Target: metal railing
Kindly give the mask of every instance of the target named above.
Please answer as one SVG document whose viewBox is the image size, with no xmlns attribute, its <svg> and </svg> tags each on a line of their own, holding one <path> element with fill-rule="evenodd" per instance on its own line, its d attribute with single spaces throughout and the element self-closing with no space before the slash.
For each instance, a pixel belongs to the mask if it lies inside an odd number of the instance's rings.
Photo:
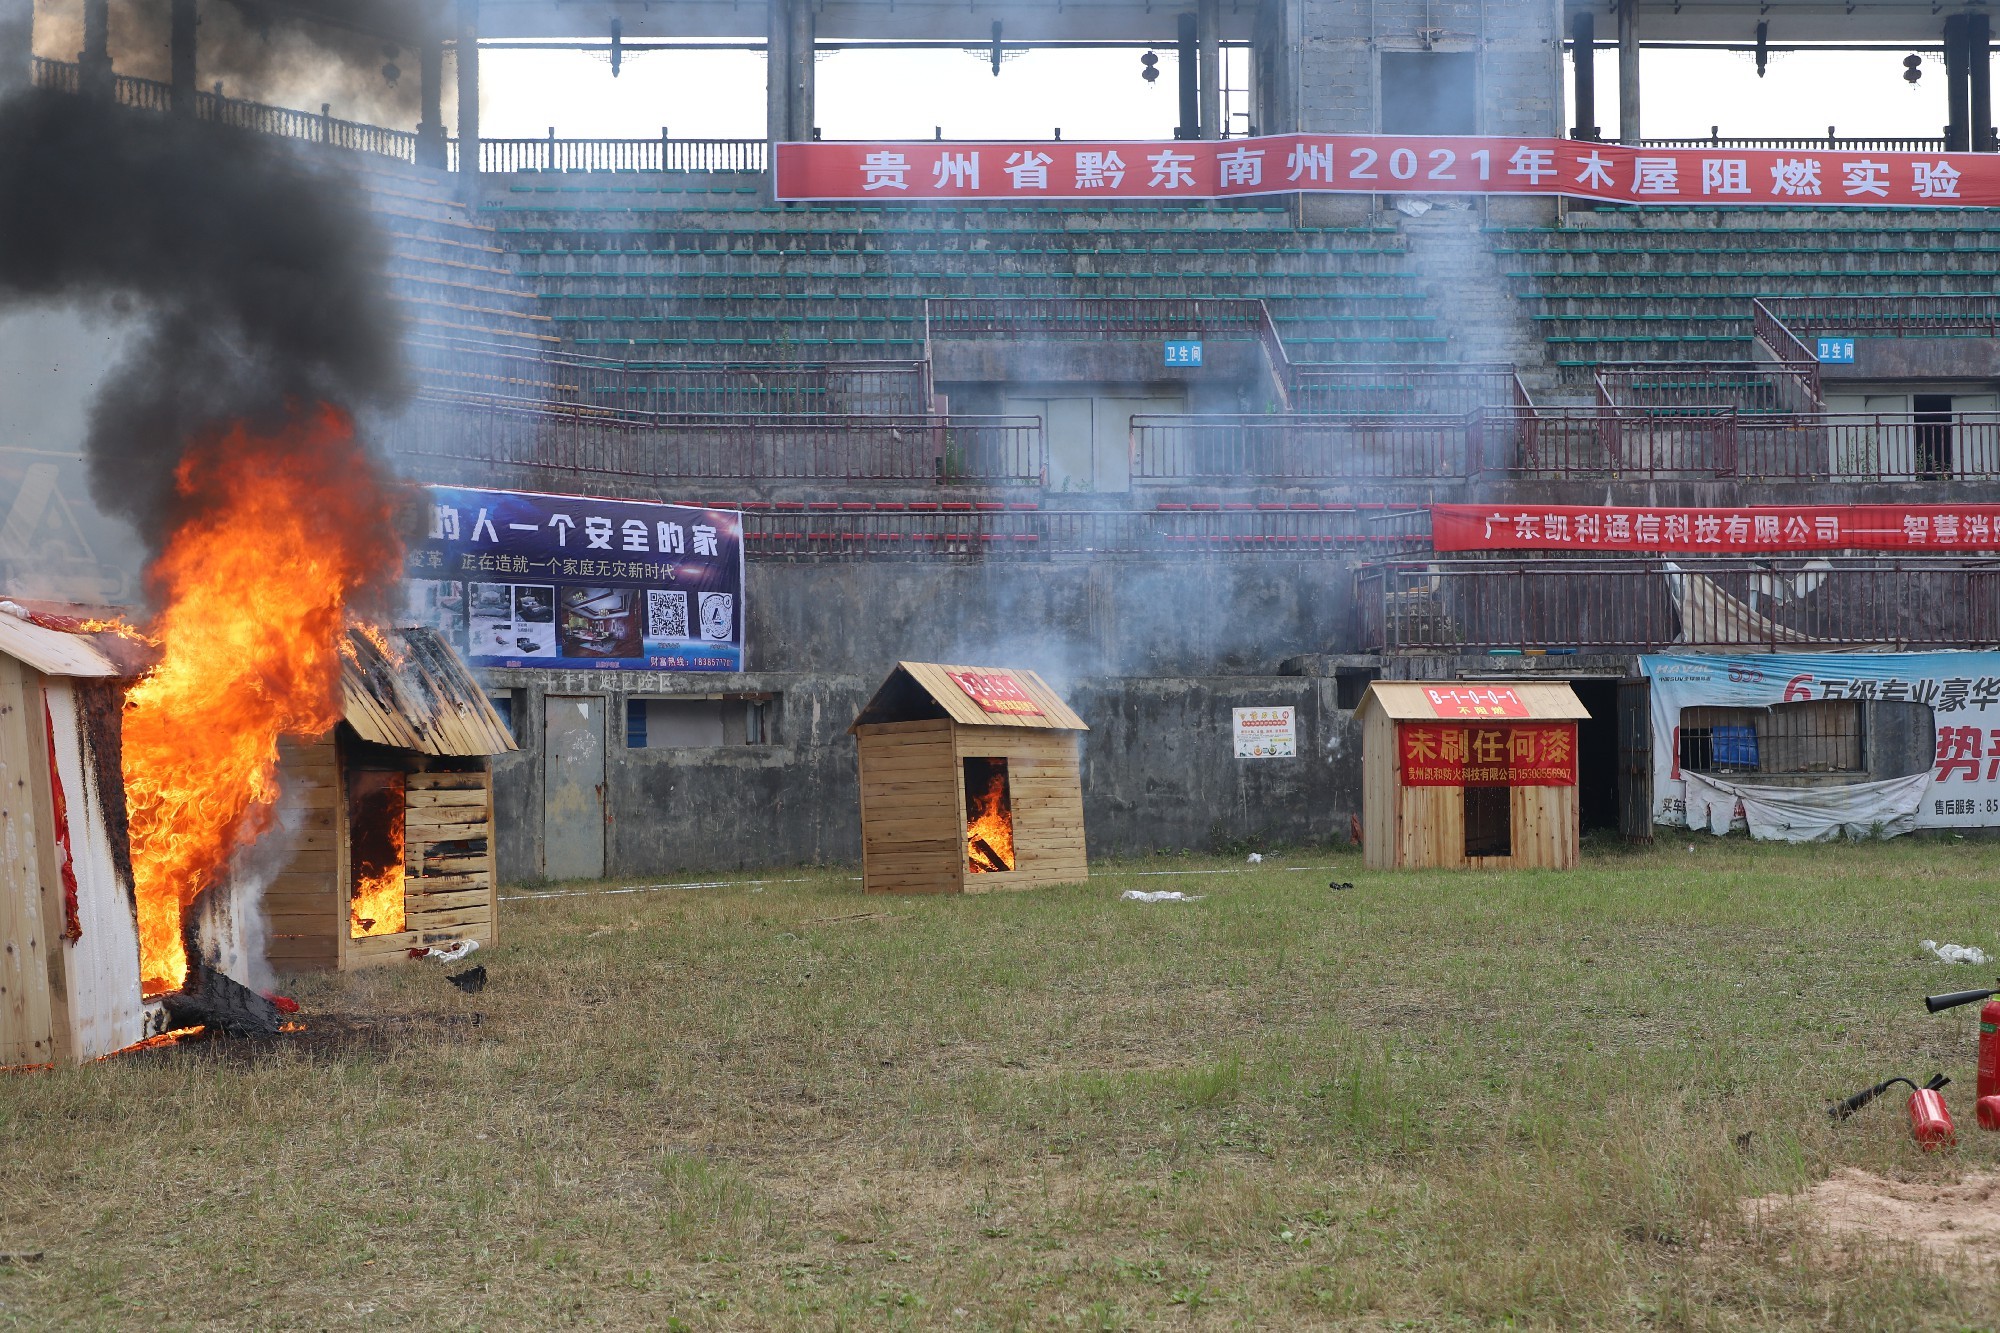
<svg viewBox="0 0 2000 1333">
<path fill-rule="evenodd" d="M 1477 467 L 1476 437 L 1466 415 L 1382 415 L 1200 416 L 1135 415 L 1131 419 L 1131 451 L 1133 480 L 1221 483 L 1393 479 L 1462 479 Z"/>
<path fill-rule="evenodd" d="M 1835 137 L 1831 132 L 1822 138 L 1778 137 L 1721 137 L 1641 140 L 1638 145 L 1643 148 L 1669 148 L 1698 149 L 1702 148 L 1812 151 L 1941 153 L 1945 151 L 1943 138 L 1915 137 Z"/>
<path fill-rule="evenodd" d="M 1445 415 L 1465 414 L 1490 405 L 1525 402 L 1525 393 L 1511 365 L 1502 363 L 1467 363 L 1448 367 L 1399 364 L 1296 367 L 1291 380 L 1294 410 L 1304 413 L 1377 414 L 1409 412 Z"/>
<path fill-rule="evenodd" d="M 1743 413 L 1815 411 L 1822 404 L 1816 359 L 1807 364 L 1761 364 L 1742 362 L 1689 362 L 1599 365 L 1594 374 L 1600 402 L 1609 407 L 1651 409 L 1670 408 L 1693 412 L 1733 409 Z"/>
<path fill-rule="evenodd" d="M 1263 341 L 1267 317 L 1263 301 L 1249 298 L 1112 297 L 1020 297 L 964 298 L 928 298 L 925 303 L 927 339 L 1003 337 L 1033 339 L 1069 339 L 1132 335 L 1182 335 Z"/>
<path fill-rule="evenodd" d="M 1040 418 L 985 416 L 733 416 L 621 413 L 527 405 L 509 400 L 426 394 L 387 429 L 389 452 L 408 463 L 443 460 L 571 473 L 660 480 L 985 482 L 1040 485 L 1045 478 L 1046 454 Z"/>
<path fill-rule="evenodd" d="M 552 172 L 764 172 L 768 165 L 767 143 L 761 139 L 674 139 L 663 136 L 653 139 L 559 139 L 552 133 L 545 139 L 483 139 L 480 143 L 480 170 L 487 173 Z"/>
<path fill-rule="evenodd" d="M 1221 557 L 1309 558 L 1333 552 L 1418 550 L 1428 543 L 1427 513 L 1421 508 L 1384 513 L 1355 510 L 1314 512 L 1251 509 L 1217 511 L 1046 510 L 994 504 L 931 512 L 881 512 L 890 506 L 749 506 L 745 513 L 746 550 L 754 559 L 902 559 L 980 561 L 1136 557 L 1173 560 Z"/>
<path fill-rule="evenodd" d="M 1631 652 L 1683 647 L 1781 652 L 1807 646 L 1910 648 L 1980 646 L 2000 642 L 2000 564 L 1950 561 L 1833 559 L 1811 561 L 1791 557 L 1765 560 L 1625 560 L 1449 561 L 1376 565 L 1356 570 L 1355 649 L 1391 653 L 1474 653 L 1496 650 Z"/>
<path fill-rule="evenodd" d="M 1766 297 L 1754 303 L 1757 336 L 1764 337 L 1767 328 L 1790 335 L 1800 354 L 1816 362 L 1816 353 L 1801 340 L 1820 333 L 1915 338 L 1947 336 L 2000 337 L 2000 295 L 1863 295 L 1847 297 Z"/>
<path fill-rule="evenodd" d="M 333 117 L 330 104 L 314 113 L 225 97 L 211 91 L 195 90 L 191 109 L 195 119 L 253 132 L 380 155 L 405 162 L 415 162 L 417 134 Z M 165 114 L 173 109 L 174 91 L 170 84 L 118 74 L 113 78 L 113 99 L 119 106 Z M 79 66 L 37 57 L 32 74 L 37 87 L 72 93 L 83 91 Z"/>
</svg>

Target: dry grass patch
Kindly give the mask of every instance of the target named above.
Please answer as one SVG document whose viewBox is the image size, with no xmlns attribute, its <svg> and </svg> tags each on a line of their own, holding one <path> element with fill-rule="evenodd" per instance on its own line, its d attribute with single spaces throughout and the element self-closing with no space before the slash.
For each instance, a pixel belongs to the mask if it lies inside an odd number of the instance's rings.
<svg viewBox="0 0 2000 1333">
<path fill-rule="evenodd" d="M 868 900 L 845 871 L 685 890 L 508 902 L 486 992 L 463 997 L 432 966 L 304 981 L 296 988 L 322 1039 L 254 1053 L 181 1051 L 0 1082 L 0 1252 L 41 1252 L 40 1261 L 0 1264 L 0 1327 L 642 1326 L 699 1329 L 1447 1326 L 1624 1327 L 1952 1327 L 1993 1323 L 2000 1309 L 1978 1273 L 1910 1246 L 1856 1244 L 1743 1203 L 1805 1190 L 1850 1167 L 1942 1190 L 1968 1170 L 2000 1169 L 2000 1139 L 1970 1128 L 1970 1016 L 1926 1017 L 1916 997 L 1981 977 L 1925 958 L 1920 938 L 1994 945 L 2000 846 L 1942 843 L 1785 850 L 1703 840 L 1638 854 L 1599 850 L 1577 874 L 1372 875 L 1349 856 L 1274 857 L 1255 869 L 1199 857 L 1108 866 L 1086 887 L 954 900 Z M 1824 1100 L 1892 1073 L 1950 1072 L 1963 1147 L 1933 1159 L 1914 1151 L 1893 1098 L 1831 1127 Z M 1124 887 L 1196 889 L 1202 903 L 1120 903 Z"/>
</svg>

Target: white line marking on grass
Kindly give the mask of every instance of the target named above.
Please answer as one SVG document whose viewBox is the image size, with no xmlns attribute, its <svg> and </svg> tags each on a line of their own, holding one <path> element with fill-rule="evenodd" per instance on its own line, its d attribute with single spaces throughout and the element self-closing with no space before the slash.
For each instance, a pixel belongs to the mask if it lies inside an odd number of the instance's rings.
<svg viewBox="0 0 2000 1333">
<path fill-rule="evenodd" d="M 606 896 L 668 890 L 686 890 L 810 882 L 814 876 L 778 879 L 763 879 L 743 881 L 707 881 L 668 883 L 633 886 L 611 889 L 596 889 L 545 891 L 502 896 L 498 901 L 509 902 L 582 896 Z"/>
<path fill-rule="evenodd" d="M 1261 868 L 1256 871 L 1238 868 L 1221 869 L 1196 869 L 1141 872 L 1106 872 L 1112 876 L 1126 875 L 1132 877 L 1212 875 L 1228 875 L 1252 873 L 1270 873 L 1267 869 Z M 1297 866 L 1293 867 L 1276 867 L 1268 869 L 1295 872 L 1316 872 L 1337 869 L 1333 866 Z"/>
</svg>

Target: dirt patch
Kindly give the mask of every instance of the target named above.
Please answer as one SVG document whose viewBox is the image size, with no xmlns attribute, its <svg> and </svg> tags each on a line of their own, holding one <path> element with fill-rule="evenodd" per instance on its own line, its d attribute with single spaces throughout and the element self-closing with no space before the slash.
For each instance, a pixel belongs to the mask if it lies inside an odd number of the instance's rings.
<svg viewBox="0 0 2000 1333">
<path fill-rule="evenodd" d="M 2000 1173 L 1977 1172 L 1955 1183 L 1901 1182 L 1853 1168 L 1842 1169 L 1803 1195 L 1779 1195 L 1753 1200 L 1746 1206 L 1752 1217 L 1770 1217 L 1794 1208 L 1805 1221 L 1836 1239 L 1916 1247 L 1938 1257 L 1990 1263 L 2000 1251 Z"/>
</svg>

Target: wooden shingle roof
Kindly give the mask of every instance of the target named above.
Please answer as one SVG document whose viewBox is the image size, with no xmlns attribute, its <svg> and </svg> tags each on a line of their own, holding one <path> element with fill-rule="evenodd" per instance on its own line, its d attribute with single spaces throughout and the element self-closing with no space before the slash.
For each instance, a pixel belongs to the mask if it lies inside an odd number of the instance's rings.
<svg viewBox="0 0 2000 1333">
<path fill-rule="evenodd" d="M 1080 731 L 1090 730 L 1084 722 L 1035 672 L 1026 669 L 935 664 L 904 661 L 891 672 L 849 729 L 875 723 L 911 721 L 942 716 L 962 725 L 1015 727 Z M 984 690 L 991 702 L 983 705 L 970 690 Z"/>
<path fill-rule="evenodd" d="M 461 659 L 434 631 L 424 628 L 402 628 L 386 633 L 388 652 L 361 631 L 350 631 L 344 645 L 342 681 L 345 719 L 365 741 L 440 756 L 488 756 L 518 749 L 513 736 Z"/>
</svg>

